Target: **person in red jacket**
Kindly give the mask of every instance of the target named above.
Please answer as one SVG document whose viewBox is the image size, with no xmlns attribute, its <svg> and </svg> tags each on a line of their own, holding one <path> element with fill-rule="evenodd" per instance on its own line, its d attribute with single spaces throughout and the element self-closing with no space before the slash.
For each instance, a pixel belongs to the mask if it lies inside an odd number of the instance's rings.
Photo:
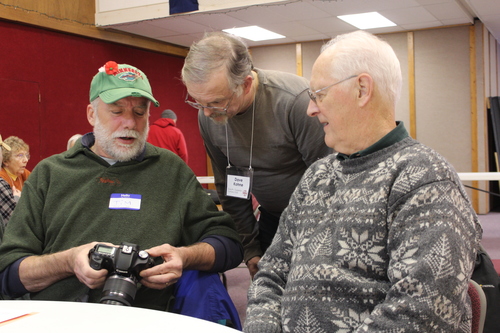
<svg viewBox="0 0 500 333">
<path fill-rule="evenodd" d="M 167 149 L 174 152 L 179 156 L 188 164 L 188 154 L 185 139 L 183 133 L 176 126 L 177 117 L 174 111 L 167 109 L 162 112 L 161 118 L 154 122 L 150 127 L 147 141 L 155 146 Z"/>
</svg>

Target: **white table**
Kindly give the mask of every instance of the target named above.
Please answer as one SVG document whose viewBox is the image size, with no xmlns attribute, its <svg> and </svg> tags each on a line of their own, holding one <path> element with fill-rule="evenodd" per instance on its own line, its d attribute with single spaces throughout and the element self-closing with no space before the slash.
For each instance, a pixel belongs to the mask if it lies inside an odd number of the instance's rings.
<svg viewBox="0 0 500 333">
<path fill-rule="evenodd" d="M 485 180 L 500 180 L 500 172 L 461 172 L 463 173 L 458 173 L 460 179 L 464 181 L 476 180 L 480 181 Z M 198 181 L 202 184 L 213 184 L 214 182 L 214 177 L 212 176 L 199 176 L 201 177 L 197 177 Z"/>
<path fill-rule="evenodd" d="M 500 180 L 500 172 L 461 172 L 463 173 L 458 173 L 459 177 L 462 181 L 468 181 L 475 180 L 479 181 L 488 180 L 494 181 L 495 180 Z M 213 184 L 214 182 L 214 177 L 212 176 L 199 176 L 201 177 L 197 177 L 198 181 L 202 184 Z"/>
<path fill-rule="evenodd" d="M 48 333 L 72 333 L 129 332 L 153 332 L 186 333 L 196 332 L 211 333 L 235 333 L 239 331 L 222 325 L 199 319 L 166 312 L 139 308 L 102 304 L 69 302 L 17 300 L 13 301 L 0 301 L 0 309 L 21 309 L 27 312 L 38 312 L 35 314 L 20 318 L 0 326 L 0 333 L 14 332 L 19 333 L 27 332 Z"/>
<path fill-rule="evenodd" d="M 486 180 L 489 181 L 493 181 L 500 180 L 500 172 L 466 172 L 462 173 L 458 173 L 459 178 L 463 181 L 482 181 Z"/>
<path fill-rule="evenodd" d="M 197 179 L 201 184 L 214 184 L 214 176 L 198 176 Z"/>
</svg>

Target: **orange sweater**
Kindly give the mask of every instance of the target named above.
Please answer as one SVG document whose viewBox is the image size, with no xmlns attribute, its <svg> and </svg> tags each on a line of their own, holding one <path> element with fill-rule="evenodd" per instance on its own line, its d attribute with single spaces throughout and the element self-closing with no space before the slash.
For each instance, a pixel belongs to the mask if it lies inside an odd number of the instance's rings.
<svg viewBox="0 0 500 333">
<path fill-rule="evenodd" d="M 22 188 L 24 183 L 27 179 L 31 172 L 29 170 L 25 169 L 22 175 L 17 177 L 18 178 L 14 181 L 9 175 L 3 166 L 0 170 L 0 177 L 1 177 L 7 181 L 11 187 L 11 189 L 14 185 L 18 190 L 22 191 Z"/>
</svg>

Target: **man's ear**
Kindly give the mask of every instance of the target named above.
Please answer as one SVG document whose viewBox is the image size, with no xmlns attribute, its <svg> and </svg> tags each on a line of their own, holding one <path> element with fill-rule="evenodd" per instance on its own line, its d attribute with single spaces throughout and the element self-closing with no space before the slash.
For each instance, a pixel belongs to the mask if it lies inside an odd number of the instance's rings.
<svg viewBox="0 0 500 333">
<path fill-rule="evenodd" d="M 251 75 L 247 75 L 244 81 L 244 95 L 248 94 L 251 90 L 253 81 L 253 77 Z"/>
<path fill-rule="evenodd" d="M 90 125 L 94 126 L 95 124 L 95 113 L 93 108 L 91 104 L 90 103 L 87 107 L 87 118 L 90 124 Z"/>
<path fill-rule="evenodd" d="M 368 74 L 364 73 L 359 75 L 357 79 L 358 91 L 358 96 L 359 106 L 362 107 L 366 105 L 370 100 L 372 97 L 374 90 L 374 83 L 372 77 Z"/>
</svg>

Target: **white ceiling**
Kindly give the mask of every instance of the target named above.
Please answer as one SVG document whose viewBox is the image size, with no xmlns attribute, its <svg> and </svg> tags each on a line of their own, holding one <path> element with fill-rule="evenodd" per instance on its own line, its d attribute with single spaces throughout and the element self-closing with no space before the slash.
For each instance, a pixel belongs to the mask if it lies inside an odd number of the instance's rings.
<svg viewBox="0 0 500 333">
<path fill-rule="evenodd" d="M 249 0 L 209 0 L 217 3 L 217 6 L 206 6 L 207 0 L 199 0 L 200 11 L 170 16 L 167 11 L 168 1 L 141 0 L 141 6 L 132 5 L 133 0 L 128 0 L 128 8 L 105 8 L 106 0 L 97 0 L 96 24 L 102 28 L 119 30 L 159 40 L 181 46 L 189 47 L 193 41 L 200 39 L 205 32 L 252 25 L 257 25 L 288 37 L 281 39 L 256 42 L 245 40 L 249 47 L 262 45 L 291 43 L 318 40 L 328 40 L 339 34 L 357 29 L 335 17 L 341 15 L 377 11 L 395 23 L 396 27 L 374 29 L 368 30 L 373 33 L 395 32 L 461 24 L 471 24 L 475 18 L 479 18 L 496 39 L 500 42 L 500 0 L 288 0 L 275 1 Z M 236 6 L 243 3 L 246 5 Z"/>
</svg>

